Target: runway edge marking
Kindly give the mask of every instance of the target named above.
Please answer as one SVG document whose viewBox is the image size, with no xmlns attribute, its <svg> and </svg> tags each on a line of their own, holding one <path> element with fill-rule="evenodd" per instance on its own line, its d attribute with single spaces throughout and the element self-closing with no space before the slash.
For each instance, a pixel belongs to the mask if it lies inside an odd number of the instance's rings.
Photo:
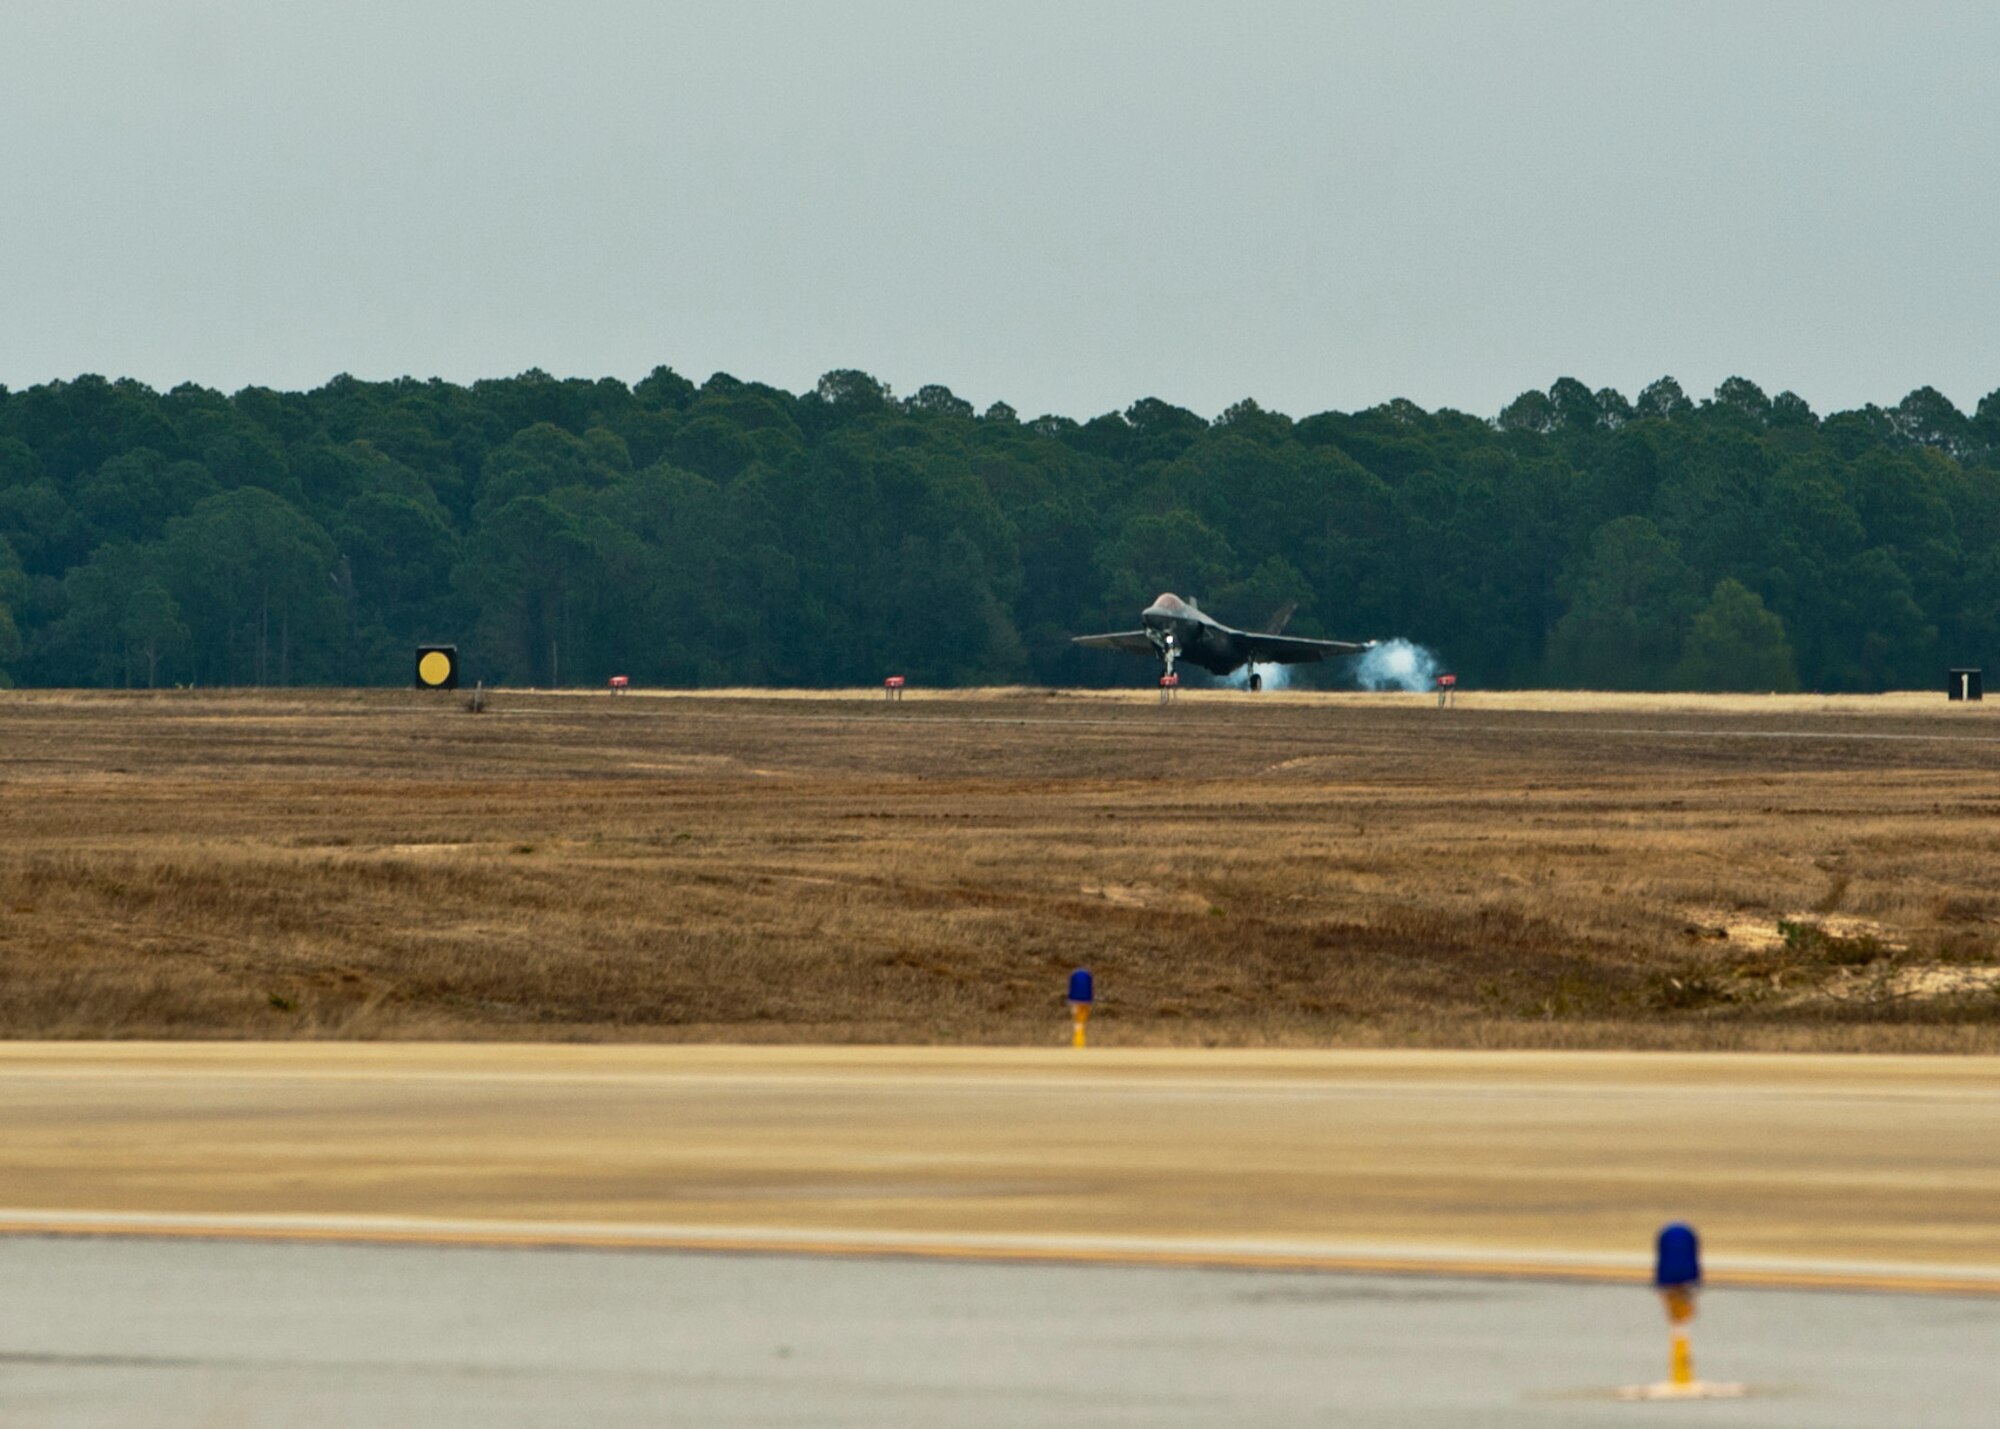
<svg viewBox="0 0 2000 1429">
<path fill-rule="evenodd" d="M 1213 1269 L 1624 1284 L 1645 1281 L 1643 1258 L 1585 1253 L 1521 1253 L 1463 1249 L 1265 1248 L 1180 1242 L 1021 1236 L 957 1236 L 868 1232 L 429 1220 L 415 1218 L 33 1211 L 0 1211 L 0 1238 L 116 1239 L 721 1254 L 1153 1268 Z M 2000 1266 L 1949 1270 L 1915 1266 L 1720 1261 L 1711 1268 L 1706 1283 L 1723 1288 L 1839 1291 L 1923 1295 L 2000 1296 Z"/>
</svg>

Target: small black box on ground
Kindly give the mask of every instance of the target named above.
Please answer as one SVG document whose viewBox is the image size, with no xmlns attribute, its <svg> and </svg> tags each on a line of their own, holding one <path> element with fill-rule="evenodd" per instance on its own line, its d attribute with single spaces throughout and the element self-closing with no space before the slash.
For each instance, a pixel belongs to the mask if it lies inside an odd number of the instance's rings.
<svg viewBox="0 0 2000 1429">
<path fill-rule="evenodd" d="M 1983 699 L 1981 668 L 1954 668 L 1949 671 L 1948 698 L 1954 701 L 1979 701 Z"/>
<path fill-rule="evenodd" d="M 418 647 L 416 654 L 415 675 L 415 688 L 451 690 L 458 688 L 458 665 L 455 645 L 427 645 Z"/>
</svg>

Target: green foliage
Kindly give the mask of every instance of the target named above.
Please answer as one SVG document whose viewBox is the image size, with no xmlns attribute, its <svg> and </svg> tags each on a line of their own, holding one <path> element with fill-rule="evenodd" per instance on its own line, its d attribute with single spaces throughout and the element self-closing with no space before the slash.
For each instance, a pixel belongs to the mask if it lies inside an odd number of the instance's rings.
<svg viewBox="0 0 2000 1429">
<path fill-rule="evenodd" d="M 182 655 L 191 635 L 164 580 L 165 560 L 162 548 L 146 548 L 127 542 L 111 542 L 97 548 L 89 562 L 68 572 L 63 583 L 68 609 L 48 633 L 50 645 L 67 659 L 78 683 L 155 686 L 160 678 L 162 664 Z"/>
<path fill-rule="evenodd" d="M 1778 920 L 1777 928 L 1787 952 L 1808 960 L 1837 967 L 1854 967 L 1865 966 L 1887 956 L 1890 951 L 1875 935 L 1865 933 L 1850 938 L 1829 932 L 1819 924 L 1808 921 Z"/>
<path fill-rule="evenodd" d="M 1144 512 L 1131 516 L 1117 536 L 1098 549 L 1096 561 L 1103 584 L 1102 607 L 1105 619 L 1135 620 L 1136 613 L 1162 592 L 1174 591 L 1194 598 L 1206 594 L 1231 575 L 1237 558 L 1225 538 L 1186 509 L 1174 509 L 1160 515 Z"/>
<path fill-rule="evenodd" d="M 1296 634 L 1409 638 L 1436 647 L 1469 683 L 1846 690 L 1931 685 L 1945 664 L 2000 664 L 2000 392 L 1966 415 L 1929 387 L 1892 404 L 1825 416 L 1736 376 L 1699 402 L 1666 377 L 1631 398 L 1564 375 L 1486 420 L 1400 402 L 1294 419 L 1244 398 L 1212 420 L 1152 396 L 1085 421 L 973 405 L 937 383 L 900 399 L 869 373 L 842 368 L 801 394 L 719 373 L 698 385 L 662 366 L 634 386 L 533 372 L 473 384 L 339 377 L 313 392 L 154 390 L 93 375 L 0 394 L 0 676 L 34 684 L 401 682 L 415 643 L 456 639 L 470 679 L 542 683 L 872 683 L 894 668 L 923 683 L 1143 681 L 1135 664 L 1070 646 L 1071 633 L 1131 627 L 1144 603 L 1171 589 L 1236 624 L 1258 627 L 1289 605 Z M 1339 683 L 1338 663 L 1301 678 Z"/>
<path fill-rule="evenodd" d="M 1569 602 L 1550 639 L 1550 664 L 1558 679 L 1579 686 L 1609 689 L 1649 689 L 1663 686 L 1670 663 L 1682 647 L 1687 622 L 1698 599 L 1698 577 L 1648 518 L 1629 515 L 1605 524 L 1593 533 L 1587 554 L 1569 569 L 1558 584 Z"/>
<path fill-rule="evenodd" d="M 18 557 L 4 537 L 0 537 L 0 688 L 11 684 L 9 669 L 19 658 L 24 648 L 14 611 L 26 593 L 27 579 Z"/>
<path fill-rule="evenodd" d="M 189 514 L 167 521 L 157 558 L 159 577 L 189 615 L 195 650 L 194 678 L 202 684 L 289 684 L 295 679 L 336 680 L 347 676 L 352 648 L 342 628 L 335 574 L 337 555 L 327 532 L 293 505 L 269 490 L 246 486 L 204 499 Z"/>
<path fill-rule="evenodd" d="M 1793 654 L 1781 619 L 1766 608 L 1760 597 L 1737 581 L 1726 578 L 1716 586 L 1708 604 L 1695 615 L 1673 681 L 1678 688 L 1707 691 L 1790 692 L 1799 688 Z"/>
</svg>

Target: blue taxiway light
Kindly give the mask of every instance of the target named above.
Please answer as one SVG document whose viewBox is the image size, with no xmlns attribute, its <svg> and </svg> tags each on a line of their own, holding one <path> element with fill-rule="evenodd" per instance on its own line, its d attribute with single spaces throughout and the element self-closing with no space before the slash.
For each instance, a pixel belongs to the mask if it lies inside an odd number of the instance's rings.
<svg viewBox="0 0 2000 1429">
<path fill-rule="evenodd" d="M 1696 1286 L 1701 1280 L 1698 1238 L 1693 1228 L 1685 1223 L 1676 1222 L 1665 1226 L 1658 1234 L 1654 1284 L 1661 1288 Z"/>
</svg>

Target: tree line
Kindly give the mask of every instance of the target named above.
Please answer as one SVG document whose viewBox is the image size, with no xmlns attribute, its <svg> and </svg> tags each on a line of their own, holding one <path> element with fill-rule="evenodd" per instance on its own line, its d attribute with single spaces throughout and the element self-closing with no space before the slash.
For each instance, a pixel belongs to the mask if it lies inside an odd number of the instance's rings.
<svg viewBox="0 0 2000 1429">
<path fill-rule="evenodd" d="M 465 674 L 491 683 L 592 685 L 620 672 L 642 686 L 851 685 L 902 672 L 918 683 L 1126 684 L 1147 679 L 1137 661 L 1071 647 L 1070 634 L 1132 627 L 1150 597 L 1170 588 L 1245 626 L 1295 601 L 1292 632 L 1345 638 L 1402 636 L 1433 648 L 1473 685 L 1860 691 L 1936 685 L 1944 667 L 2000 654 L 2000 391 L 1968 415 L 1928 387 L 1894 405 L 1816 415 L 1802 399 L 1735 377 L 1699 401 L 1665 377 L 1631 398 L 1568 378 L 1522 395 L 1492 419 L 1402 402 L 1294 419 L 1244 399 L 1212 420 L 1155 398 L 1084 421 L 974 406 L 935 384 L 902 398 L 862 371 L 834 371 L 803 394 L 718 374 L 699 385 L 663 367 L 636 384 L 528 374 L 472 383 L 338 378 L 311 392 L 151 387 L 90 376 L 0 393 L 0 679 L 35 686 L 402 684 L 418 642 L 457 641 Z"/>
</svg>

